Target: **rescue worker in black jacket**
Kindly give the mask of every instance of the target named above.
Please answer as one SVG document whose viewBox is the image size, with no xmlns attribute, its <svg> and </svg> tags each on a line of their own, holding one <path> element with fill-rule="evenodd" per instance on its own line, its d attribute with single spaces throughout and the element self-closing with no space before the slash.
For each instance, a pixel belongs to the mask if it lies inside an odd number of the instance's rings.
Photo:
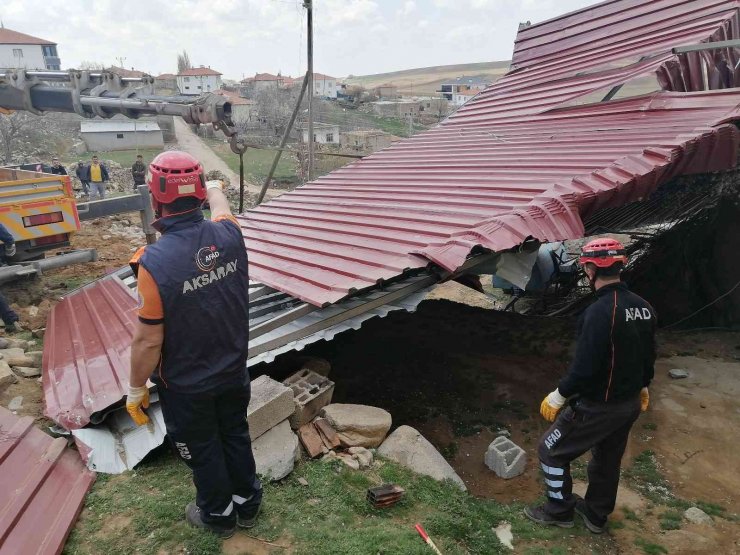
<svg viewBox="0 0 740 555">
<path fill-rule="evenodd" d="M 262 487 L 257 477 L 246 414 L 250 398 L 250 379 L 247 369 L 249 316 L 247 255 L 240 225 L 234 217 L 218 182 L 205 182 L 203 166 L 186 152 L 168 151 L 158 155 L 150 164 L 147 179 L 158 220 L 152 225 L 163 234 L 157 242 L 139 250 L 131 262 L 138 279 L 138 289 L 141 300 L 131 350 L 131 369 L 126 408 L 137 425 L 147 424 L 150 418 L 144 411 L 149 405 L 148 378 L 156 385 L 168 436 L 181 460 L 193 471 L 196 499 L 185 508 L 185 518 L 190 525 L 210 530 L 225 539 L 233 535 L 237 525 L 248 529 L 255 525 L 262 498 Z M 210 203 L 211 221 L 205 220 L 201 207 L 206 198 Z"/>
<path fill-rule="evenodd" d="M 580 516 L 589 530 L 598 534 L 606 529 L 607 518 L 614 508 L 619 481 L 621 461 L 631 428 L 641 411 L 646 411 L 649 403 L 648 387 L 654 375 L 656 316 L 652 307 L 644 299 L 629 291 L 619 277 L 628 259 L 622 243 L 609 238 L 593 240 L 585 245 L 579 260 L 596 294 L 596 300 L 583 314 L 580 321 L 576 352 L 568 373 L 560 382 L 557 388 L 542 401 L 540 412 L 545 419 L 554 423 L 543 435 L 538 450 L 539 457 L 545 480 L 547 501 L 543 506 L 525 508 L 525 516 L 538 523 L 568 528 L 573 526 L 574 512 Z M 588 467 L 588 488 L 584 500 L 572 493 L 570 463 L 590 449 L 592 454 Z"/>
</svg>

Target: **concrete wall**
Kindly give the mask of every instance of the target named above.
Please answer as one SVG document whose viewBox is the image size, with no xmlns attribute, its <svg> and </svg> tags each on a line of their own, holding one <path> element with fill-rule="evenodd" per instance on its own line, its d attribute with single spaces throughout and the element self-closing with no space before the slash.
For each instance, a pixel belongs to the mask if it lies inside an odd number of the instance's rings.
<svg viewBox="0 0 740 555">
<path fill-rule="evenodd" d="M 340 137 L 340 143 L 343 148 L 370 153 L 386 148 L 392 144 L 392 137 L 389 133 L 367 134 L 349 132 L 347 133 L 342 133 Z"/>
<path fill-rule="evenodd" d="M 138 148 L 162 148 L 164 144 L 162 132 L 158 131 L 139 131 L 135 133 L 133 131 L 113 132 L 90 132 L 80 133 L 89 151 L 131 150 Z"/>
<path fill-rule="evenodd" d="M 373 103 L 373 111 L 378 115 L 385 117 L 392 117 L 405 118 L 411 115 L 415 115 L 419 113 L 420 104 L 417 102 L 405 102 L 382 101 Z"/>
<path fill-rule="evenodd" d="M 30 45 L 26 44 L 20 45 L 4 44 L 0 44 L 0 68 L 7 68 L 46 69 L 46 65 L 41 45 Z M 22 50 L 22 57 L 14 56 L 14 49 Z"/>
</svg>

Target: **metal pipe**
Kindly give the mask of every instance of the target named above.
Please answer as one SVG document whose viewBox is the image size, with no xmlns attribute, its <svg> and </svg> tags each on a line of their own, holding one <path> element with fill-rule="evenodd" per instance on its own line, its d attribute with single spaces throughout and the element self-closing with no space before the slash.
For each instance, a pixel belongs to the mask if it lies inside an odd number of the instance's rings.
<svg viewBox="0 0 740 555">
<path fill-rule="evenodd" d="M 282 152 L 285 148 L 291 131 L 300 108 L 309 80 L 309 74 L 308 71 L 304 77 L 302 86 L 297 101 L 290 119 L 282 137 L 280 146 L 276 154 L 271 167 L 256 201 L 255 205 L 260 204 L 264 198 L 265 194 L 279 162 Z"/>
<path fill-rule="evenodd" d="M 709 50 L 727 48 L 740 48 L 740 40 L 736 39 L 732 40 L 711 42 L 675 47 L 671 50 L 673 54 L 679 54 Z"/>
<path fill-rule="evenodd" d="M 96 249 L 85 249 L 55 256 L 50 258 L 32 262 L 31 266 L 36 269 L 39 273 L 73 264 L 92 262 L 97 260 L 97 253 Z"/>
</svg>

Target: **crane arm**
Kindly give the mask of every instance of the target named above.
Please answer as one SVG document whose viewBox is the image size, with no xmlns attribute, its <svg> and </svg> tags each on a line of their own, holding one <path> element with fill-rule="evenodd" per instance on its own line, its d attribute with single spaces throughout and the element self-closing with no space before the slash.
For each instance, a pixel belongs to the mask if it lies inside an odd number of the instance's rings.
<svg viewBox="0 0 740 555">
<path fill-rule="evenodd" d="M 154 94 L 154 79 L 150 76 L 128 78 L 104 71 L 33 71 L 18 69 L 0 72 L 0 114 L 15 110 L 41 114 L 45 112 L 59 112 L 76 113 L 87 118 L 97 117 L 110 118 L 118 113 L 134 120 L 143 115 L 169 115 L 182 117 L 189 124 L 212 124 L 229 137 L 232 150 L 237 154 L 247 149 L 235 130 L 231 116 L 231 104 L 225 97 L 214 94 L 205 94 L 197 97 L 181 96 L 159 96 Z"/>
</svg>

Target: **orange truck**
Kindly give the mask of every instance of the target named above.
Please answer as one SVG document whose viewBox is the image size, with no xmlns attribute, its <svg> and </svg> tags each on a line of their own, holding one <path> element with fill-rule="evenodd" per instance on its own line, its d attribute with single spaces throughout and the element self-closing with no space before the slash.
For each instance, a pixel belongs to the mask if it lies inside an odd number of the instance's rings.
<svg viewBox="0 0 740 555">
<path fill-rule="evenodd" d="M 16 242 L 17 252 L 11 261 L 18 262 L 43 258 L 46 251 L 69 246 L 72 235 L 80 229 L 80 221 L 70 178 L 66 176 L 9 168 L 0 168 L 0 222 L 13 236 Z"/>
</svg>

